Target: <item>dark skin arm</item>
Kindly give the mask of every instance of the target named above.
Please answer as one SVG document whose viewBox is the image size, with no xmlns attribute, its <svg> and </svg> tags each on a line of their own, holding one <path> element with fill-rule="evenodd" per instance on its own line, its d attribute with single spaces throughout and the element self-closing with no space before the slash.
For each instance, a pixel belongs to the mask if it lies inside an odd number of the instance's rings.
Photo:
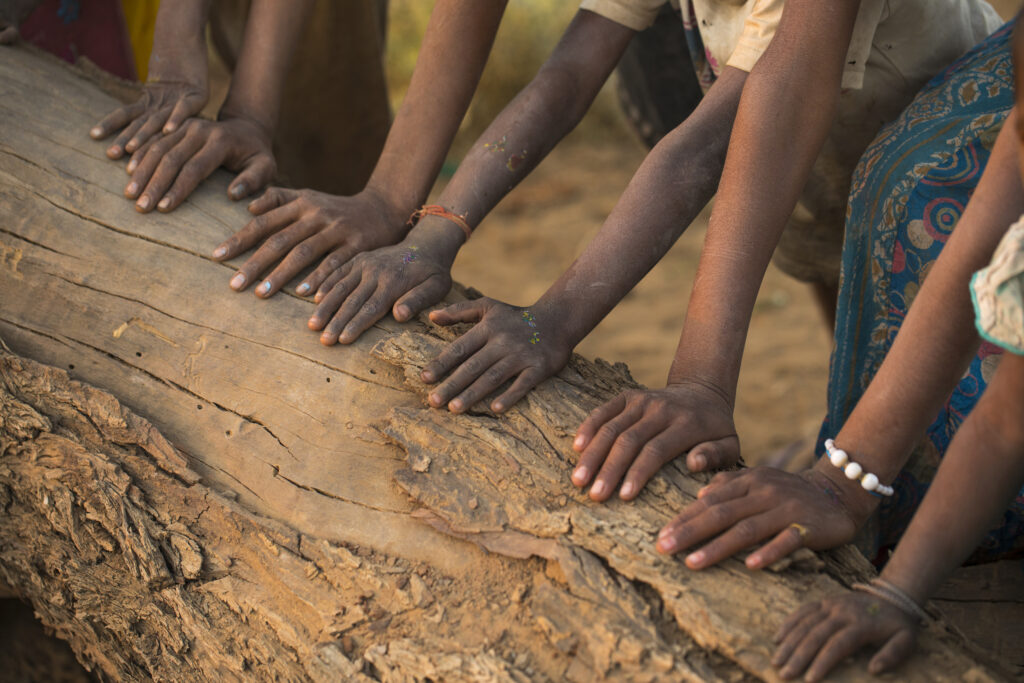
<svg viewBox="0 0 1024 683">
<path fill-rule="evenodd" d="M 461 413 L 514 377 L 514 383 L 490 404 L 493 411 L 504 412 L 535 386 L 564 367 L 573 348 L 588 334 L 663 255 L 712 197 L 723 165 L 731 125 L 746 73 L 728 66 L 691 116 L 657 145 L 642 164 L 604 225 L 583 253 L 535 304 L 522 309 L 487 298 L 464 302 L 431 313 L 431 321 L 445 326 L 457 322 L 479 323 L 424 369 L 423 380 L 434 383 L 449 375 L 429 396 L 430 404 Z M 534 328 L 523 318 L 524 311 L 534 318 Z"/>
<path fill-rule="evenodd" d="M 507 3 L 503 0 L 470 3 L 463 0 L 439 0 L 433 9 L 410 86 L 390 130 L 382 154 L 365 189 L 352 197 L 334 196 L 310 190 L 272 188 L 248 207 L 257 217 L 214 250 L 214 258 L 221 260 L 232 258 L 263 242 L 232 278 L 231 286 L 240 291 L 271 270 L 255 292 L 259 297 L 270 297 L 316 259 L 323 259 L 318 268 L 300 283 L 296 290 L 299 295 L 314 294 L 329 274 L 361 252 L 396 243 L 406 234 L 408 217 L 424 202 L 475 91 Z"/>
<path fill-rule="evenodd" d="M 597 501 L 606 499 L 626 473 L 620 496 L 631 499 L 662 463 L 686 452 L 688 468 L 697 471 L 729 465 L 739 459 L 739 443 L 733 427 L 732 414 L 742 352 L 752 309 L 764 271 L 829 129 L 836 110 L 843 64 L 858 6 L 858 0 L 824 3 L 808 0 L 789 1 L 773 41 L 745 82 L 720 185 L 687 312 L 684 327 L 665 389 L 629 393 L 595 410 L 579 428 L 574 446 L 582 455 L 573 482 L 585 485 L 604 462 L 590 493 Z"/>
<path fill-rule="evenodd" d="M 542 69 L 526 88 L 503 110 L 468 154 L 437 202 L 456 214 L 464 215 L 470 226 L 476 226 L 495 204 L 523 179 L 581 119 L 632 37 L 634 31 L 590 12 L 580 10 Z M 450 288 L 450 268 L 465 236 L 457 225 L 441 217 L 424 217 L 399 245 L 357 255 L 322 284 L 317 297 L 319 304 L 308 324 L 313 330 L 322 330 L 321 341 L 326 344 L 350 343 L 391 310 L 398 321 L 407 320 L 424 308 L 441 300 Z M 417 257 L 413 263 L 405 263 L 405 257 L 415 246 Z"/>
<path fill-rule="evenodd" d="M 172 211 L 207 177 L 222 165 L 238 174 L 228 188 L 229 198 L 240 199 L 265 186 L 277 171 L 270 143 L 278 120 L 283 82 L 289 59 L 312 4 L 312 0 L 284 3 L 268 0 L 256 0 L 250 8 L 239 58 L 228 95 L 216 121 L 190 119 L 175 131 L 141 145 L 131 157 L 127 169 L 132 176 L 124 194 L 135 201 L 137 210 L 147 212 L 155 208 L 164 211 Z"/>
<path fill-rule="evenodd" d="M 1024 210 L 1024 193 L 1015 157 L 1017 113 L 1013 112 L 1003 127 L 978 188 L 914 302 L 887 357 L 835 441 L 854 460 L 888 484 L 904 466 L 911 451 L 961 377 L 978 346 L 968 288 L 971 274 L 986 265 L 1006 229 Z M 805 545 L 813 549 L 829 548 L 849 541 L 873 511 L 879 501 L 823 458 L 809 471 L 796 475 L 765 467 L 720 474 L 701 492 L 700 498 L 663 529 L 657 548 L 663 552 L 675 552 L 718 537 L 686 558 L 687 565 L 696 569 L 707 567 L 751 545 L 770 541 L 747 557 L 747 566 L 758 570 Z M 808 531 L 803 540 L 790 524 L 801 523 Z"/>
<path fill-rule="evenodd" d="M 122 131 L 107 150 L 108 158 L 119 159 L 127 152 L 131 154 L 160 132 L 172 133 L 188 118 L 198 114 L 206 103 L 208 95 L 207 72 L 207 55 L 204 31 L 211 0 L 183 0 L 179 2 L 162 3 L 158 11 L 154 34 L 153 50 L 150 57 L 147 81 L 141 96 L 135 103 L 120 107 L 105 117 L 90 130 L 90 136 L 97 140 L 103 139 L 118 131 Z"/>
<path fill-rule="evenodd" d="M 967 558 L 987 530 L 995 524 L 1024 481 L 1024 356 L 1005 354 L 982 398 L 957 432 L 929 490 L 881 577 L 922 605 L 949 574 Z M 876 674 L 892 669 L 911 654 L 919 626 L 897 607 L 865 593 L 852 592 L 805 606 L 788 619 L 775 638 L 779 644 L 773 662 L 785 679 L 796 677 L 806 670 L 805 681 L 819 681 L 839 663 L 866 645 L 880 646 L 868 666 L 869 673 Z"/>
</svg>

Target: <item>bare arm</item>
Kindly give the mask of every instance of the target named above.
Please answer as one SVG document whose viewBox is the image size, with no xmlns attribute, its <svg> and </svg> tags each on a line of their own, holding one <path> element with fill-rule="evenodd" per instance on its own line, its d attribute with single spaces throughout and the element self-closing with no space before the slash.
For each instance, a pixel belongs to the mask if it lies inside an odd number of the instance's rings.
<svg viewBox="0 0 1024 683">
<path fill-rule="evenodd" d="M 238 200 L 265 186 L 277 171 L 271 145 L 278 118 L 284 79 L 290 58 L 312 5 L 312 0 L 301 0 L 285 3 L 274 0 L 254 0 L 246 22 L 240 56 L 233 75 L 227 98 L 215 122 L 193 118 L 160 138 L 144 143 L 135 150 L 127 168 L 132 177 L 125 191 L 127 198 L 135 199 L 137 211 L 146 212 L 156 208 L 162 211 L 171 211 L 183 202 L 202 181 L 221 165 L 239 174 L 228 187 L 228 197 Z M 205 54 L 205 42 L 200 49 Z"/>
<path fill-rule="evenodd" d="M 466 302 L 430 314 L 437 323 L 480 322 L 477 326 L 425 368 L 424 379 L 433 383 L 451 371 L 451 376 L 431 393 L 430 402 L 437 407 L 447 403 L 456 413 L 466 409 L 497 388 L 507 378 L 518 374 L 515 384 L 491 403 L 492 410 L 503 412 L 544 379 L 561 369 L 575 346 L 659 260 L 712 197 L 722 170 L 729 133 L 746 73 L 728 66 L 691 116 L 667 136 L 648 155 L 602 228 L 576 261 L 529 310 L 536 328 L 525 329 L 521 310 L 487 298 Z M 480 371 L 491 362 L 505 370 L 479 378 Z M 477 366 L 463 364 L 478 345 L 482 347 Z M 540 337 L 540 343 L 531 342 L 534 329 Z"/>
<path fill-rule="evenodd" d="M 297 286 L 298 295 L 315 293 L 327 276 L 359 252 L 393 244 L 406 235 L 409 215 L 424 202 L 473 96 L 491 48 L 508 0 L 438 0 L 431 14 L 409 89 L 391 127 L 379 160 L 364 191 L 348 198 L 314 191 L 273 188 L 249 207 L 257 217 L 214 250 L 215 259 L 229 259 L 266 240 L 235 274 L 232 286 L 241 290 L 270 269 L 256 295 L 269 298 L 307 266 L 322 258 L 320 266 Z"/>
<path fill-rule="evenodd" d="M 955 436 L 922 503 L 881 576 L 921 606 L 952 571 L 964 561 L 1014 497 L 1024 479 L 1024 356 L 1006 353 L 985 393 Z M 777 639 L 781 642 L 773 662 L 787 678 L 799 675 L 806 667 L 809 682 L 823 678 L 834 666 L 868 643 L 881 647 L 867 667 L 873 675 L 893 668 L 911 653 L 918 624 L 897 606 L 863 593 L 849 593 L 802 608 L 784 624 Z"/>
<path fill-rule="evenodd" d="M 904 465 L 912 449 L 962 375 L 978 345 L 968 287 L 971 274 L 987 264 L 1006 229 L 1024 210 L 1024 191 L 1016 161 L 1016 112 L 1005 122 L 980 183 L 957 226 L 917 296 L 886 359 L 835 441 L 868 471 L 877 474 L 883 482 L 890 482 Z M 686 560 L 694 568 L 708 566 L 752 544 L 776 535 L 775 539 L 746 558 L 750 568 L 765 567 L 803 544 L 819 550 L 848 542 L 879 501 L 823 458 L 811 470 L 795 476 L 768 467 L 718 475 L 697 501 L 666 528 L 658 547 L 671 553 L 727 531 Z M 805 538 L 793 533 L 789 526 L 795 522 L 807 530 Z M 711 510 L 722 505 L 730 514 Z"/>
<path fill-rule="evenodd" d="M 476 226 L 495 204 L 538 164 L 557 142 L 579 122 L 625 49 L 634 31 L 587 11 L 579 11 L 539 74 L 499 115 L 473 147 L 442 194 L 438 202 L 453 213 L 465 216 L 469 225 Z M 407 320 L 425 307 L 442 299 L 450 287 L 450 267 L 466 236 L 455 223 L 436 216 L 425 216 L 398 246 L 358 255 L 320 287 L 320 304 L 310 321 L 310 328 L 323 330 L 321 339 L 325 344 L 350 343 L 392 308 L 397 321 Z M 415 262 L 396 268 L 415 246 Z"/>
<path fill-rule="evenodd" d="M 125 152 L 132 153 L 161 131 L 170 133 L 189 117 L 198 114 L 208 99 L 208 82 L 206 48 L 204 31 L 211 0 L 183 0 L 179 2 L 163 3 L 159 8 L 154 29 L 154 41 L 149 63 L 149 74 L 142 94 L 136 103 L 120 107 L 100 121 L 90 131 L 90 136 L 98 140 L 106 137 L 121 129 L 120 134 L 107 149 L 107 155 L 112 159 L 120 159 Z"/>
</svg>

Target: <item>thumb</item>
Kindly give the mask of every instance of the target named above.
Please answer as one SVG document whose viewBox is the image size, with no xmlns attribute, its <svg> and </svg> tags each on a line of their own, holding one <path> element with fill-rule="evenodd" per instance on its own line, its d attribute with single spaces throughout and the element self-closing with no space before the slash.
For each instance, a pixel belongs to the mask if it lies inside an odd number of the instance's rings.
<svg viewBox="0 0 1024 683">
<path fill-rule="evenodd" d="M 732 466 L 738 462 L 740 456 L 739 441 L 737 435 L 730 435 L 723 438 L 701 443 L 691 449 L 686 458 L 686 465 L 691 472 L 699 472 L 714 469 L 719 469 Z"/>
<path fill-rule="evenodd" d="M 429 317 L 432 322 L 439 325 L 446 326 L 462 322 L 479 322 L 493 304 L 494 300 L 486 298 L 475 299 L 459 302 L 431 312 Z"/>
<path fill-rule="evenodd" d="M 246 163 L 242 170 L 228 188 L 228 196 L 234 200 L 239 200 L 261 189 L 270 183 L 276 170 L 276 164 L 272 156 L 268 154 L 262 153 L 256 155 Z"/>
</svg>

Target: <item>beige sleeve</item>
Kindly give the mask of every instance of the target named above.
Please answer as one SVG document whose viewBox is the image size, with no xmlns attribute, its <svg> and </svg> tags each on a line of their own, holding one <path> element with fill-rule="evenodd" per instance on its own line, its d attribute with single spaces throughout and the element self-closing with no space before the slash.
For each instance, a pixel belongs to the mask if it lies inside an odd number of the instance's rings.
<svg viewBox="0 0 1024 683">
<path fill-rule="evenodd" d="M 727 65 L 749 72 L 767 48 L 778 27 L 784 4 L 783 0 L 757 0 L 744 26 L 742 34 L 735 49 L 728 59 Z M 842 88 L 858 89 L 862 87 L 864 72 L 877 26 L 881 18 L 885 0 L 861 0 L 842 76 Z"/>
<path fill-rule="evenodd" d="M 587 10 L 634 30 L 641 31 L 652 25 L 662 5 L 665 4 L 666 0 L 582 0 L 580 9 Z"/>
</svg>

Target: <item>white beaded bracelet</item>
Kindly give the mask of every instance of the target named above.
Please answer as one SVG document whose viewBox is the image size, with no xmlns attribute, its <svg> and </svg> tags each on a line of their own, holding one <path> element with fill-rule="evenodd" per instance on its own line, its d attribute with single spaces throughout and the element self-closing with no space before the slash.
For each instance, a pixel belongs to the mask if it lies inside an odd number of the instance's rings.
<svg viewBox="0 0 1024 683">
<path fill-rule="evenodd" d="M 892 487 L 881 483 L 877 475 L 865 471 L 861 465 L 851 460 L 846 452 L 836 447 L 833 439 L 827 439 L 824 443 L 828 458 L 832 465 L 842 470 L 847 478 L 851 480 L 859 479 L 862 487 L 869 492 L 884 496 L 892 496 L 894 492 Z"/>
</svg>

